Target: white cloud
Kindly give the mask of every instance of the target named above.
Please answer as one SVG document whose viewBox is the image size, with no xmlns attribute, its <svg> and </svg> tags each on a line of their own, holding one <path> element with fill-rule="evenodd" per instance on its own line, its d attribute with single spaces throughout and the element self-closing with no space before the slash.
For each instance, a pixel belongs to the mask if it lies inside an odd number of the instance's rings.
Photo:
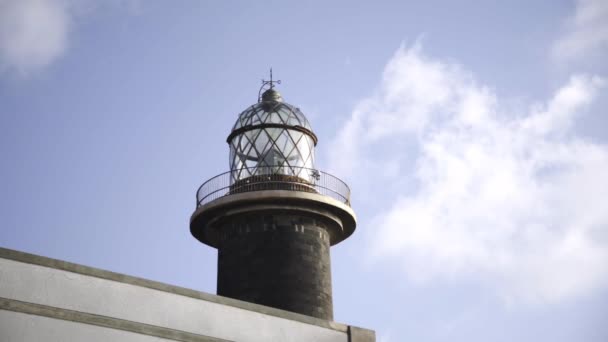
<svg viewBox="0 0 608 342">
<path fill-rule="evenodd" d="M 555 58 L 560 61 L 565 61 L 587 56 L 592 55 L 597 55 L 608 48 L 608 1 L 604 0 L 578 0 L 576 3 L 576 9 L 574 15 L 568 19 L 566 33 L 555 42 L 552 53 L 553 52 Z"/>
<path fill-rule="evenodd" d="M 608 146 L 586 140 L 573 131 L 573 123 L 593 100 L 604 82 L 596 76 L 575 75 L 546 102 L 535 104 L 518 112 L 508 112 L 491 89 L 476 82 L 472 74 L 456 65 L 425 56 L 418 44 L 411 48 L 400 48 L 385 68 L 381 87 L 376 94 L 360 103 L 331 146 L 332 171 L 355 180 L 354 188 L 365 191 L 366 179 L 376 186 L 373 191 L 357 195 L 378 203 L 383 198 L 393 206 L 367 223 L 371 227 L 369 253 L 377 260 L 398 261 L 410 278 L 423 282 L 434 277 L 482 276 L 495 286 L 506 300 L 551 301 L 575 296 L 608 284 L 608 205 L 605 197 L 608 193 Z M 408 180 L 416 184 L 406 188 Z"/>
<path fill-rule="evenodd" d="M 27 74 L 48 65 L 64 54 L 68 44 L 68 35 L 71 24 L 68 2 L 60 0 L 0 0 L 0 69 L 13 69 L 22 74 Z"/>
<path fill-rule="evenodd" d="M 127 9 L 130 13 L 137 13 L 141 11 L 141 4 L 139 0 L 116 0 L 99 3 L 87 0 L 0 0 L 0 72 L 10 70 L 22 75 L 27 75 L 40 70 L 50 65 L 66 53 L 69 46 L 69 40 L 75 17 L 88 13 L 101 6 L 108 5 Z"/>
</svg>

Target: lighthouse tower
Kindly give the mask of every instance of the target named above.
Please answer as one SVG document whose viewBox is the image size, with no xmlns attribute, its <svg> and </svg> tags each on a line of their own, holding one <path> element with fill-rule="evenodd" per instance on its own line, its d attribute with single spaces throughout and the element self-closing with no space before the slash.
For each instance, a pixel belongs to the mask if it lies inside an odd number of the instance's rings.
<svg viewBox="0 0 608 342">
<path fill-rule="evenodd" d="M 197 207 L 190 220 L 191 234 L 200 241 L 218 250 L 217 294 L 328 320 L 333 320 L 332 290 L 330 260 L 330 247 L 349 237 L 355 231 L 356 217 L 350 206 L 350 189 L 343 181 L 316 168 L 314 150 L 318 140 L 305 116 L 298 108 L 283 101 L 281 94 L 277 91 L 271 73 L 271 80 L 263 82 L 258 101 L 240 114 L 227 138 L 230 170 L 206 181 L 197 191 Z"/>
</svg>

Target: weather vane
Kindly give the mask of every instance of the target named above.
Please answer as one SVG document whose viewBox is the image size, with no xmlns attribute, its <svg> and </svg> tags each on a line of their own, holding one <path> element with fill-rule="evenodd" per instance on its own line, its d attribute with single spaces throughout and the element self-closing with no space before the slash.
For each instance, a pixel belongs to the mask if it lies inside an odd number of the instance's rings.
<svg viewBox="0 0 608 342">
<path fill-rule="evenodd" d="M 262 85 L 259 92 L 258 97 L 258 102 L 262 101 L 261 100 L 261 95 L 264 90 L 267 87 L 265 86 L 269 86 L 270 91 L 271 90 L 273 89 L 275 84 L 281 84 L 281 80 L 278 80 L 274 81 L 273 79 L 272 68 L 270 68 L 270 80 L 267 81 L 267 80 L 262 79 Z"/>
<path fill-rule="evenodd" d="M 269 85 L 271 90 L 272 88 L 273 90 L 275 82 L 277 84 L 281 84 L 281 80 L 273 81 L 272 67 L 271 69 L 270 67 L 270 79 L 271 80 L 267 81 L 263 79 L 262 80 L 262 86 Z"/>
</svg>

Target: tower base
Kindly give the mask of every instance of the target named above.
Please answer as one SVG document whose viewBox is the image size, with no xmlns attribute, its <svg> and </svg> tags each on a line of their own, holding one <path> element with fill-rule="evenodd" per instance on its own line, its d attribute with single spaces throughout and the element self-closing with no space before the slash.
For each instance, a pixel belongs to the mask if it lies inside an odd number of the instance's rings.
<svg viewBox="0 0 608 342">
<path fill-rule="evenodd" d="M 217 294 L 223 296 L 290 311 L 327 320 L 333 320 L 333 312 L 329 247 L 342 241 L 352 234 L 356 225 L 356 218 L 350 207 L 330 197 L 316 193 L 281 189 L 277 190 L 262 190 L 231 194 L 224 196 L 198 207 L 191 217 L 190 232 L 201 242 L 218 249 L 218 279 Z"/>
<path fill-rule="evenodd" d="M 268 212 L 264 213 L 252 213 L 236 216 L 222 223 L 221 234 L 218 249 L 218 280 L 217 291 L 219 295 L 282 309 L 328 320 L 333 320 L 330 260 L 330 239 L 326 228 L 327 224 L 318 219 L 286 213 Z"/>
</svg>

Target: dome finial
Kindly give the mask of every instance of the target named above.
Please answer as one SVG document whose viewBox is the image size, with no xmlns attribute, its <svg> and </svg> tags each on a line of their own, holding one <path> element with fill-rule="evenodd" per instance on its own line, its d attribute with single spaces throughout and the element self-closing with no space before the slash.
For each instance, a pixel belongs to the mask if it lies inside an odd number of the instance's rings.
<svg viewBox="0 0 608 342">
<path fill-rule="evenodd" d="M 266 101 L 270 101 L 281 102 L 282 98 L 280 94 L 274 88 L 274 84 L 281 84 L 281 80 L 274 81 L 273 79 L 272 68 L 270 68 L 270 80 L 268 81 L 262 79 L 262 85 L 259 92 L 258 98 L 258 102 Z M 262 93 L 266 86 L 270 87 Z"/>
<path fill-rule="evenodd" d="M 262 80 L 263 84 L 263 85 L 268 84 L 269 84 L 271 91 L 274 87 L 274 83 L 281 84 L 281 80 L 273 81 L 272 66 L 270 69 L 270 80 L 268 81 Z"/>
</svg>

